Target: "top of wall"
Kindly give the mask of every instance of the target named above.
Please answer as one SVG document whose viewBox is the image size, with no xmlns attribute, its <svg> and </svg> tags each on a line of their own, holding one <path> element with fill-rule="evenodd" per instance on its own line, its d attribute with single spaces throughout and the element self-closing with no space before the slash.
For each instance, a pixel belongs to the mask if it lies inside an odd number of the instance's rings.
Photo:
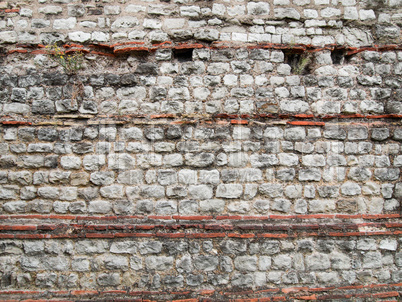
<svg viewBox="0 0 402 302">
<path fill-rule="evenodd" d="M 301 44 L 319 46 L 330 44 L 346 45 L 355 47 L 379 44 L 401 43 L 401 33 L 402 17 L 401 0 L 273 0 L 257 2 L 238 0 L 215 1 L 171 0 L 120 1 L 114 0 L 94 1 L 90 0 L 37 0 L 33 1 L 8 1 L 0 2 L 0 42 L 3 46 L 21 43 L 38 44 L 51 44 L 57 42 L 99 43 L 110 44 L 139 41 L 148 44 L 170 41 L 176 43 L 194 41 L 210 43 L 216 41 L 228 41 L 244 43 L 268 43 Z"/>
</svg>

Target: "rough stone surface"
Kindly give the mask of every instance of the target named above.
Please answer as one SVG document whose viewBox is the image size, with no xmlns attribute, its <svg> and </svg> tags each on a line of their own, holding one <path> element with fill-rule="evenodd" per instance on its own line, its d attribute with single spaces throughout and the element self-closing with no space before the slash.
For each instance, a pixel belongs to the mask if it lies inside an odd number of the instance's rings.
<svg viewBox="0 0 402 302">
<path fill-rule="evenodd" d="M 195 1 L 191 0 L 103 1 L 42 0 L 38 1 L 0 1 L 0 289 L 0 300 L 75 300 L 236 301 L 351 300 L 366 301 L 397 300 L 402 280 L 401 228 L 402 98 L 401 1 L 345 0 Z"/>
</svg>

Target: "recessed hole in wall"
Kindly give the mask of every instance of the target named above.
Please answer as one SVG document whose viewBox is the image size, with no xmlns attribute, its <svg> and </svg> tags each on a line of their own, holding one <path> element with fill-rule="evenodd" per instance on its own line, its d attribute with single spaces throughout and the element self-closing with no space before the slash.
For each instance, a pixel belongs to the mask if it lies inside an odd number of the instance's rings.
<svg viewBox="0 0 402 302">
<path fill-rule="evenodd" d="M 345 64 L 346 62 L 347 64 L 350 63 L 355 56 L 355 54 L 350 54 L 352 55 L 344 55 Z"/>
<path fill-rule="evenodd" d="M 343 64 L 344 60 L 344 51 L 342 50 L 338 50 L 336 49 L 331 52 L 331 57 L 333 64 L 340 65 L 338 64 Z"/>
<path fill-rule="evenodd" d="M 180 62 L 192 61 L 193 57 L 193 49 L 174 49 L 173 52 L 173 56 Z"/>
<path fill-rule="evenodd" d="M 285 63 L 286 63 L 292 67 L 292 71 L 293 71 L 295 66 L 297 66 L 297 65 L 300 60 L 300 54 L 290 53 L 286 53 L 285 56 Z"/>
<path fill-rule="evenodd" d="M 292 73 L 297 74 L 301 74 L 305 75 L 310 73 L 310 68 L 312 61 L 312 55 L 309 53 L 285 53 L 285 63 L 286 63 L 291 66 L 291 69 Z"/>
</svg>

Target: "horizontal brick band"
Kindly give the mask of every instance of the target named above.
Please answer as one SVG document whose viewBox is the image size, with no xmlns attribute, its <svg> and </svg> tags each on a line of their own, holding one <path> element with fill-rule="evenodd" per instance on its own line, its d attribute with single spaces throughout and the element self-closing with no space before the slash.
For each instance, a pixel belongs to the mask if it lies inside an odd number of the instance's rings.
<svg viewBox="0 0 402 302">
<path fill-rule="evenodd" d="M 26 215 L 0 215 L 0 220 L 34 219 L 39 219 L 72 220 L 87 220 L 92 221 L 97 220 L 104 221 L 140 219 L 169 220 L 198 220 L 200 221 L 217 219 L 218 220 L 241 220 L 245 221 L 250 220 L 289 220 L 294 219 L 298 220 L 313 219 L 362 219 L 375 220 L 384 219 L 401 218 L 401 214 L 397 213 L 393 213 L 389 214 L 355 214 L 351 215 L 345 214 L 320 214 L 298 215 L 270 215 L 262 216 L 240 215 L 230 215 L 214 216 L 210 215 L 206 216 L 182 216 L 178 215 L 158 216 L 151 216 L 137 215 L 127 216 L 123 215 L 119 216 L 92 216 L 70 215 L 42 215 L 38 214 Z"/>
<path fill-rule="evenodd" d="M 262 122 L 270 122 L 276 120 L 288 120 L 286 124 L 298 126 L 321 126 L 336 125 L 336 119 L 349 120 L 355 123 L 356 119 L 362 122 L 367 126 L 378 126 L 378 122 L 374 122 L 371 120 L 378 120 L 389 119 L 398 121 L 402 119 L 402 115 L 396 114 L 370 115 L 355 114 L 351 115 L 307 115 L 301 114 L 291 115 L 265 114 L 251 115 L 243 114 L 239 115 L 235 114 L 215 114 L 210 117 L 199 117 L 195 118 L 191 115 L 187 120 L 186 115 L 165 114 L 153 115 L 141 115 L 137 114 L 131 115 L 114 115 L 106 116 L 98 115 L 95 120 L 90 118 L 93 116 L 71 115 L 63 116 L 56 116 L 61 121 L 57 122 L 53 120 L 9 120 L 9 116 L 0 116 L 0 124 L 7 126 L 27 126 L 64 125 L 71 125 L 70 121 L 63 121 L 62 118 L 69 119 L 73 119 L 80 123 L 93 125 L 100 124 L 137 124 L 133 119 L 140 119 L 142 124 L 146 123 L 153 124 L 155 119 L 172 119 L 171 124 L 178 125 L 204 123 L 211 125 L 218 124 L 223 125 L 221 120 L 227 121 L 226 125 L 232 124 L 235 125 L 246 125 L 255 121 Z"/>
<path fill-rule="evenodd" d="M 226 299 L 230 298 L 232 302 L 253 302 L 276 301 L 294 301 L 294 299 L 313 301 L 319 301 L 339 299 L 364 298 L 372 298 L 379 299 L 396 297 L 397 298 L 401 296 L 401 292 L 402 282 L 395 284 L 377 284 L 314 288 L 302 287 L 280 288 L 273 288 L 261 289 L 253 291 L 224 291 L 210 290 L 163 292 L 151 291 L 105 290 L 107 291 L 89 290 L 55 291 L 23 290 L 6 290 L 0 291 L 0 297 L 11 297 L 15 295 L 22 296 L 32 295 L 34 297 L 46 296 L 57 297 L 57 300 L 50 298 L 29 301 L 33 302 L 46 301 L 69 301 L 72 297 L 79 298 L 101 297 L 105 299 L 113 299 L 113 301 L 121 301 L 118 299 L 124 299 L 124 301 L 132 301 L 151 302 L 155 299 L 174 302 L 208 302 L 217 301 L 217 299 Z M 256 298 L 236 298 L 239 296 L 253 296 Z M 21 300 L 11 300 L 6 301 L 22 301 Z"/>
<path fill-rule="evenodd" d="M 207 238 L 276 238 L 321 237 L 325 236 L 330 237 L 350 237 L 373 236 L 398 236 L 402 235 L 402 231 L 380 231 L 378 232 L 349 232 L 341 233 L 343 232 L 318 233 L 303 233 L 301 236 L 297 235 L 292 235 L 271 233 L 251 234 L 237 234 L 215 233 L 136 233 L 108 233 L 104 234 L 96 233 L 88 233 L 84 235 L 66 234 L 55 235 L 39 234 L 0 234 L 0 239 L 57 239 L 96 238 L 100 239 L 123 238 L 156 238 L 160 237 L 167 238 L 200 238 L 198 239 Z"/>
<path fill-rule="evenodd" d="M 246 47 L 250 49 L 262 49 L 283 50 L 297 53 L 322 51 L 327 50 L 343 50 L 347 55 L 351 55 L 365 51 L 371 51 L 382 52 L 402 49 L 402 45 L 391 44 L 387 45 L 377 45 L 357 47 L 340 46 L 335 44 L 331 44 L 320 46 L 297 44 L 293 45 L 289 44 L 271 43 L 259 43 L 261 44 L 245 43 L 239 44 L 228 41 L 214 42 L 210 44 L 192 43 L 176 43 L 169 41 L 148 45 L 144 42 L 129 42 L 110 44 L 92 44 L 86 45 L 73 43 L 64 45 L 66 53 L 79 52 L 90 53 L 107 56 L 124 54 L 132 52 L 152 52 L 161 49 L 176 49 L 176 50 L 205 48 L 212 49 L 221 49 Z M 17 44 L 15 49 L 9 50 L 8 54 L 17 53 L 21 53 L 46 54 L 47 52 L 43 49 L 45 46 L 40 44 L 36 45 Z"/>
<path fill-rule="evenodd" d="M 261 223 L 237 224 L 178 224 L 170 225 L 166 224 L 113 224 L 105 225 L 69 224 L 13 225 L 0 225 L 0 238 L 6 239 L 17 238 L 15 239 L 76 238 L 118 238 L 143 237 L 186 238 L 283 238 L 316 237 L 327 236 L 331 237 L 374 236 L 384 235 L 389 236 L 398 235 L 402 234 L 402 223 L 398 222 L 381 223 L 360 223 L 302 224 L 265 224 Z M 3 233 L 13 231 L 13 234 Z M 264 233 L 268 231 L 273 233 Z"/>
</svg>

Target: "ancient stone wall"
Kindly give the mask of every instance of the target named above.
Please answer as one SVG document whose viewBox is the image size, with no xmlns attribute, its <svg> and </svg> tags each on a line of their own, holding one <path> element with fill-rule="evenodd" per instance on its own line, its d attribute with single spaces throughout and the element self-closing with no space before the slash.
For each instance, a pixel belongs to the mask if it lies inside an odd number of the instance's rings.
<svg viewBox="0 0 402 302">
<path fill-rule="evenodd" d="M 11 1 L 0 4 L 0 300 L 36 300 L 225 301 L 397 301 L 401 293 L 402 271 L 401 233 L 402 168 L 402 52 L 401 39 L 402 9 L 400 0 L 341 0 L 203 1 L 187 0 L 101 1 L 47 0 Z M 62 67 L 64 60 L 77 60 L 81 65 Z"/>
</svg>

